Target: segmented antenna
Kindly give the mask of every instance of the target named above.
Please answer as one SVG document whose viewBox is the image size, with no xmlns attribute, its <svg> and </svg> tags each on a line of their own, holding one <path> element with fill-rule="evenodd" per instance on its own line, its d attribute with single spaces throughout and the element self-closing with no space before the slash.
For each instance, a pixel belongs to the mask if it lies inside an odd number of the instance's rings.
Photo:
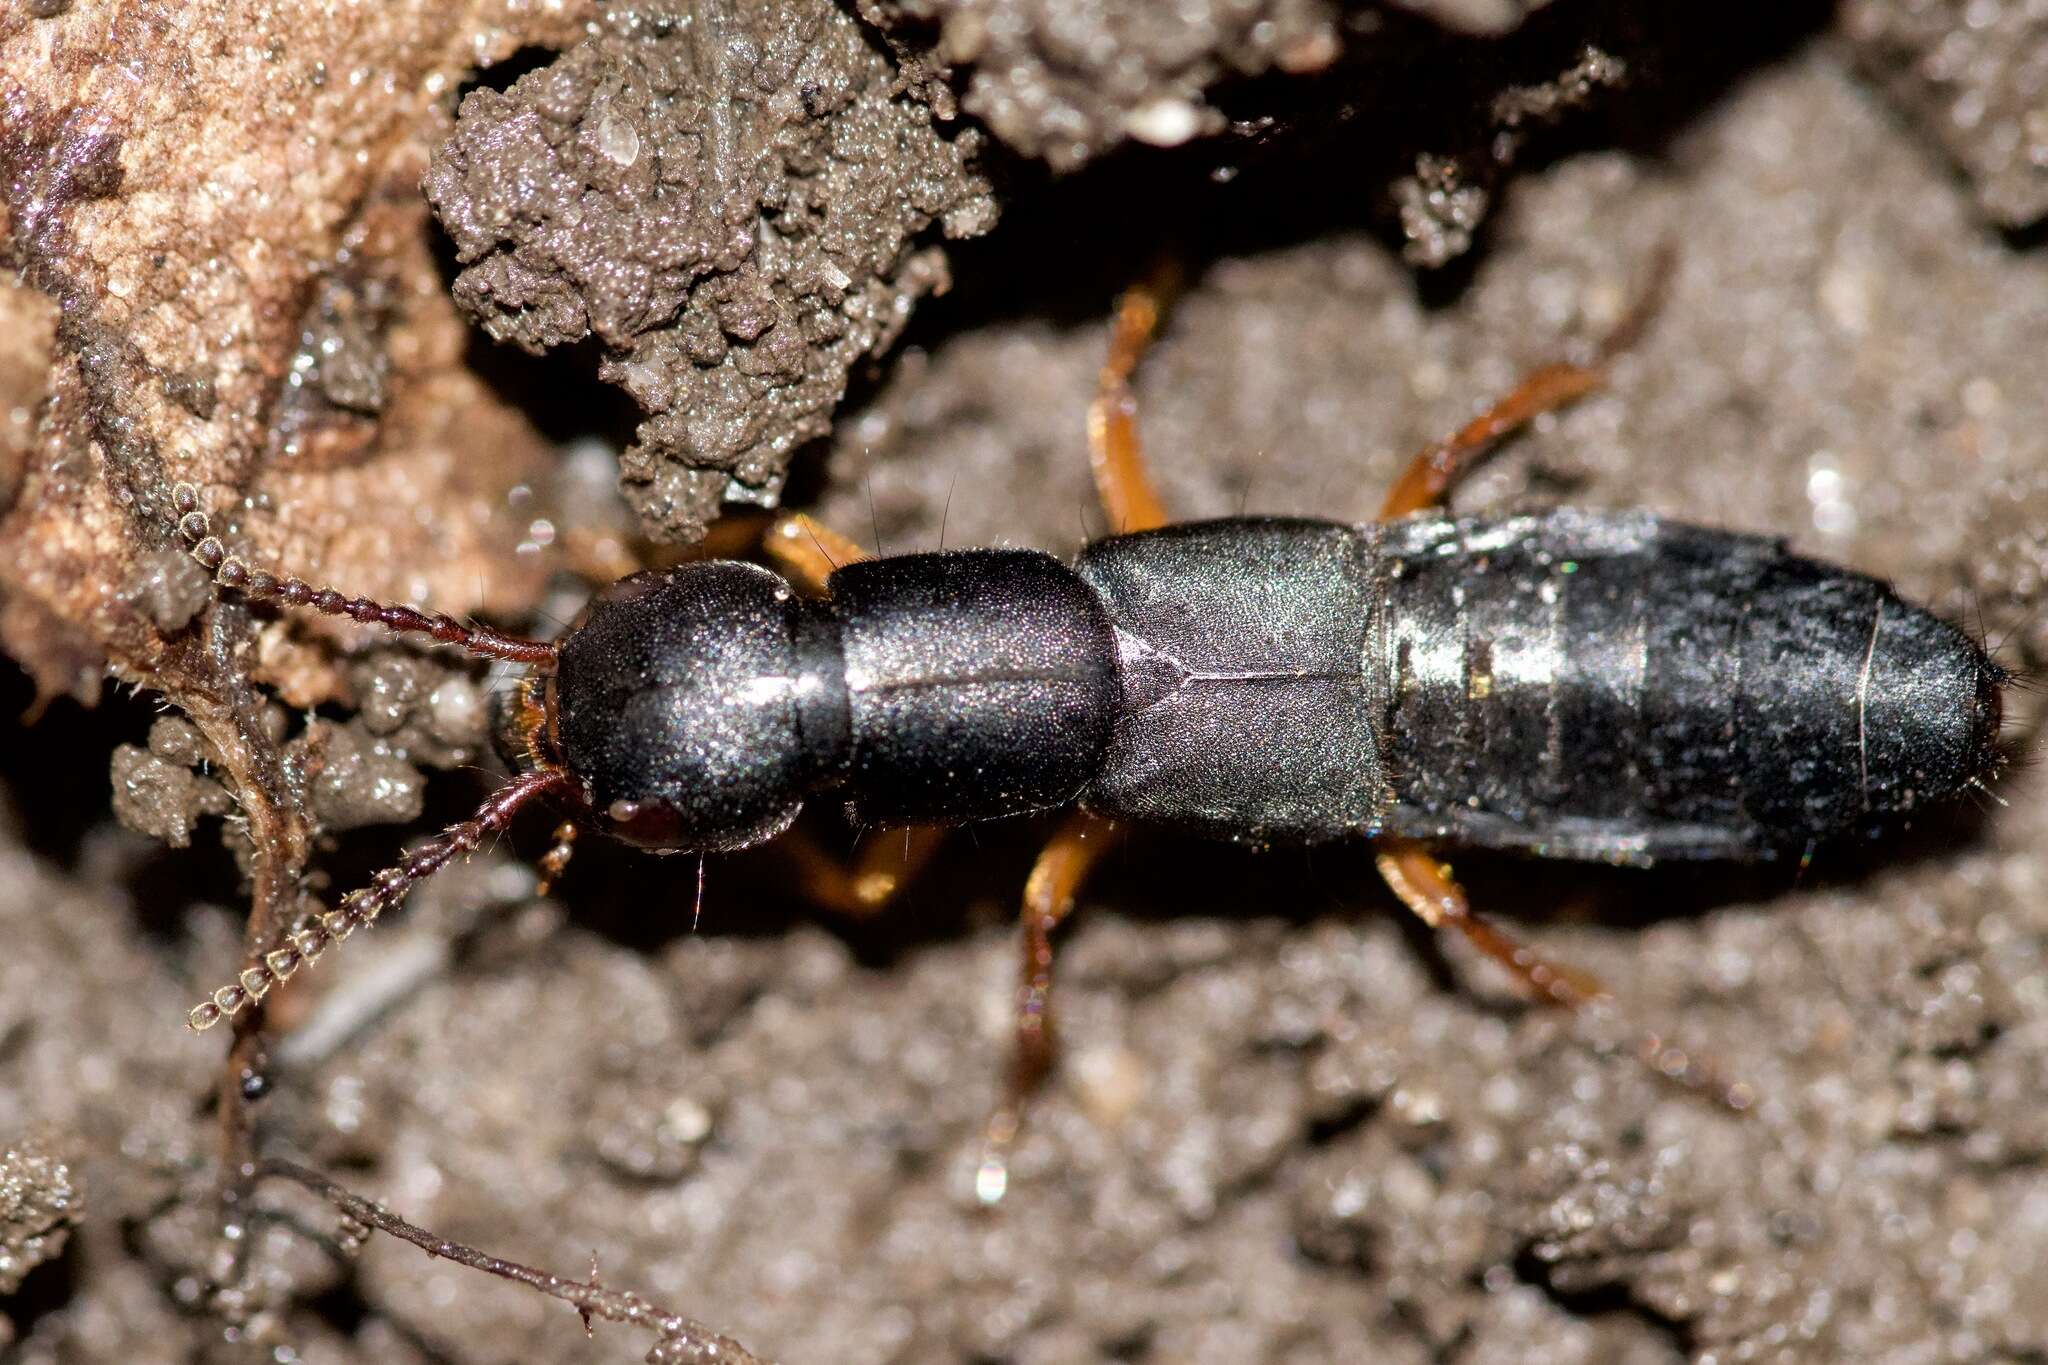
<svg viewBox="0 0 2048 1365">
<path fill-rule="evenodd" d="M 450 862 L 474 852 L 486 839 L 503 832 L 517 810 L 539 794 L 567 789 L 568 776 L 559 769 L 545 769 L 518 776 L 493 793 L 470 819 L 453 826 L 407 854 L 402 862 L 377 874 L 369 886 L 346 896 L 335 910 L 307 918 L 286 937 L 286 944 L 263 955 L 240 973 L 236 984 L 222 987 L 188 1014 L 188 1026 L 197 1033 L 241 1012 L 320 957 L 330 947 L 375 922 L 382 912 L 398 904 L 415 884 L 433 875 Z"/>
<path fill-rule="evenodd" d="M 195 485 L 180 482 L 171 491 L 180 534 L 187 542 L 196 561 L 210 573 L 216 583 L 253 600 L 273 602 L 367 623 L 377 623 L 396 632 L 430 635 L 434 640 L 478 655 L 527 664 L 549 664 L 557 656 L 554 644 L 505 634 L 488 627 L 466 624 L 444 614 L 346 596 L 331 588 L 315 586 L 293 576 L 280 576 L 253 567 L 229 553 L 222 540 L 213 533 Z"/>
</svg>

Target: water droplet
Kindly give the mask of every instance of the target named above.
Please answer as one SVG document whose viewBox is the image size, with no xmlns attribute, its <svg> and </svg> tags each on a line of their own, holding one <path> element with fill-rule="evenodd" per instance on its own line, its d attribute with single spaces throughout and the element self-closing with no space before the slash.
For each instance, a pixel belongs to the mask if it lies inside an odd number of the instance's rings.
<svg viewBox="0 0 2048 1365">
<path fill-rule="evenodd" d="M 597 148 L 607 159 L 622 167 L 630 167 L 636 162 L 640 151 L 640 139 L 637 130 L 629 123 L 608 112 L 599 119 L 594 131 L 594 137 Z"/>
</svg>

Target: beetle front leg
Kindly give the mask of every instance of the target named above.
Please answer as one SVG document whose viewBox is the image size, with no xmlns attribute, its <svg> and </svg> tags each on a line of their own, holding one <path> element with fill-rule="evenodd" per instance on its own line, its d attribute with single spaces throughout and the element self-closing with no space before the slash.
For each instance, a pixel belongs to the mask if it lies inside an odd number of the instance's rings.
<svg viewBox="0 0 2048 1365">
<path fill-rule="evenodd" d="M 883 912 L 924 867 L 944 842 L 946 827 L 936 825 L 918 825 L 880 831 L 865 839 L 855 853 L 845 858 L 826 849 L 802 826 L 785 833 L 781 846 L 796 860 L 802 895 L 816 906 L 851 919 L 864 919 Z"/>
<path fill-rule="evenodd" d="M 801 828 L 785 835 L 785 846 L 799 864 L 803 895 L 817 906 L 851 918 L 866 918 L 884 910 L 932 857 L 942 843 L 945 831 L 939 826 L 910 826 L 899 833 L 892 831 L 866 841 L 850 860 L 828 852 Z M 855 541 L 805 513 L 797 512 L 776 517 L 762 540 L 764 553 L 794 586 L 807 595 L 822 596 L 833 571 L 869 557 Z"/>
<path fill-rule="evenodd" d="M 806 514 L 799 512 L 777 517 L 763 539 L 763 550 L 779 571 L 807 595 L 824 595 L 826 581 L 837 568 L 869 557 L 856 542 Z"/>
</svg>

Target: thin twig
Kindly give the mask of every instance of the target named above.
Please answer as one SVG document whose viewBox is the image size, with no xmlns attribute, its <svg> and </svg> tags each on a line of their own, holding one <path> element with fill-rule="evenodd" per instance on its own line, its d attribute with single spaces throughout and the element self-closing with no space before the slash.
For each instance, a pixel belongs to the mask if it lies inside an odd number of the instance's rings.
<svg viewBox="0 0 2048 1365">
<path fill-rule="evenodd" d="M 570 1304 L 589 1322 L 593 1317 L 653 1331 L 659 1340 L 647 1358 L 651 1365 L 766 1365 L 738 1343 L 685 1316 L 665 1309 L 630 1291 L 611 1289 L 592 1280 L 572 1280 L 487 1254 L 413 1225 L 377 1204 L 356 1195 L 309 1168 L 282 1159 L 270 1158 L 258 1162 L 257 1176 L 288 1179 L 316 1193 L 350 1219 L 413 1244 L 433 1256 L 517 1282 Z"/>
<path fill-rule="evenodd" d="M 216 744 L 249 828 L 251 901 L 242 944 L 245 960 L 257 960 L 272 945 L 295 901 L 310 842 L 308 823 L 298 794 L 290 780 L 280 748 L 265 727 L 265 697 L 249 680 L 239 656 L 250 632 L 247 610 L 237 604 L 217 603 L 210 617 L 203 648 L 194 662 L 194 672 L 203 667 L 217 694 L 215 705 L 201 712 L 187 698 L 186 710 Z M 222 1193 L 230 1220 L 254 1165 L 254 1131 L 242 1089 L 245 1075 L 261 1070 L 267 1042 L 263 1013 L 258 1010 L 237 1021 L 217 1087 Z"/>
</svg>

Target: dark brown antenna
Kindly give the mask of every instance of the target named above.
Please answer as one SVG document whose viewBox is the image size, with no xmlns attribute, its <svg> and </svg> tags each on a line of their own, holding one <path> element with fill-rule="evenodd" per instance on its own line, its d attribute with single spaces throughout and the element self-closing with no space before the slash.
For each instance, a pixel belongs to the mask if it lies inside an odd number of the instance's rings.
<svg viewBox="0 0 2048 1365">
<path fill-rule="evenodd" d="M 422 634 L 477 655 L 532 665 L 550 664 L 556 656 L 555 644 L 508 635 L 487 627 L 468 625 L 444 614 L 346 596 L 336 590 L 254 568 L 229 553 L 223 542 L 213 533 L 194 484 L 179 483 L 172 493 L 180 533 L 190 545 L 194 558 L 211 573 L 216 583 L 251 599 L 307 609 L 360 622 L 379 624 L 396 632 Z"/>
<path fill-rule="evenodd" d="M 375 875 L 369 886 L 345 896 L 337 909 L 305 919 L 287 937 L 287 942 L 242 970 L 236 984 L 222 987 L 188 1014 L 188 1027 L 200 1032 L 257 1002 L 335 944 L 373 923 L 386 910 L 400 902 L 412 887 L 457 858 L 473 853 L 486 839 L 501 834 L 521 807 L 539 795 L 568 788 L 569 778 L 560 769 L 545 769 L 517 776 L 487 798 L 474 817 L 452 826 L 406 855 L 402 862 Z"/>
</svg>

